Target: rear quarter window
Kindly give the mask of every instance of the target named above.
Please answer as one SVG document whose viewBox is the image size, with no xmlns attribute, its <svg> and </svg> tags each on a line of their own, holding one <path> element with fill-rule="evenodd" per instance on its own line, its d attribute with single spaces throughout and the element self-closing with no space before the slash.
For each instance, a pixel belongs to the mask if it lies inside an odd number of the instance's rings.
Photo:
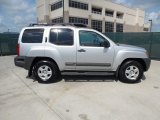
<svg viewBox="0 0 160 120">
<path fill-rule="evenodd" d="M 71 46 L 73 45 L 74 37 L 74 35 L 73 30 L 65 28 L 60 28 L 56 29 L 58 28 L 53 28 L 52 30 L 51 28 L 50 35 L 50 42 L 56 45 Z"/>
<path fill-rule="evenodd" d="M 42 43 L 43 37 L 44 29 L 28 29 L 24 30 L 24 32 L 22 38 L 22 43 Z"/>
</svg>

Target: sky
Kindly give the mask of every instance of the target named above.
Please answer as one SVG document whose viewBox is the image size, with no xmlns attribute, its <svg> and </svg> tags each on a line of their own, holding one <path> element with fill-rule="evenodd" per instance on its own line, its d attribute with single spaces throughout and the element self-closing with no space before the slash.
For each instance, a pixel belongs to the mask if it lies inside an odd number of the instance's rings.
<svg viewBox="0 0 160 120">
<path fill-rule="evenodd" d="M 20 31 L 24 26 L 28 26 L 31 23 L 36 23 L 36 1 L 34 0 L 0 0 L 0 33 L 3 32 L 9 31 L 16 32 L 20 32 Z M 126 5 L 131 7 L 140 8 L 144 10 L 145 10 L 146 13 L 145 22 L 148 22 L 149 18 L 153 20 L 153 24 L 152 31 L 156 32 L 160 32 L 160 0 L 111 0 L 114 2 Z"/>
<path fill-rule="evenodd" d="M 111 0 L 114 2 L 126 5 L 132 7 L 136 8 L 140 8 L 144 10 L 145 10 L 145 23 L 147 23 L 149 19 L 150 21 L 150 18 L 153 22 L 152 31 L 155 32 L 160 32 L 160 0 Z"/>
</svg>

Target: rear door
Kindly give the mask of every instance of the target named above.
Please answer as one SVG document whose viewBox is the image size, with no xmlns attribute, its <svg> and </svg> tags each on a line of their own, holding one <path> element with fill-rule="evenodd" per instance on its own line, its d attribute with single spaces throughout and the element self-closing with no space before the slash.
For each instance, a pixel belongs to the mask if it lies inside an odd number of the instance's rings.
<svg viewBox="0 0 160 120">
<path fill-rule="evenodd" d="M 62 70 L 75 70 L 76 66 L 75 68 L 76 58 L 76 44 L 74 28 L 51 28 L 49 32 L 49 42 L 45 45 L 47 46 L 45 47 L 49 49 L 45 49 L 45 56 L 52 56 L 53 59 L 55 56 L 57 60 L 62 61 L 62 66 L 65 68 Z M 48 50 L 50 51 L 47 51 Z"/>
</svg>

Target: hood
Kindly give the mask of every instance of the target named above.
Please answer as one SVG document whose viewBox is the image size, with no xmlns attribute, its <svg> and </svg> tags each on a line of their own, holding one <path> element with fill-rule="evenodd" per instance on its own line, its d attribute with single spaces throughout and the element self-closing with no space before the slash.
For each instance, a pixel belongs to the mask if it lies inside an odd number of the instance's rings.
<svg viewBox="0 0 160 120">
<path fill-rule="evenodd" d="M 120 47 L 124 49 L 131 49 L 137 51 L 144 51 L 145 53 L 146 50 L 144 48 L 136 46 L 124 44 L 118 44 L 118 47 Z"/>
</svg>

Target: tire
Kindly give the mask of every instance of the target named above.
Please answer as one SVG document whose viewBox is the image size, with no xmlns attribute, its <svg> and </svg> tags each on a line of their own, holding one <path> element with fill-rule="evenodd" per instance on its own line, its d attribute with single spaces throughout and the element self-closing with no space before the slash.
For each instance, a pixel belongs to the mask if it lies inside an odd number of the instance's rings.
<svg viewBox="0 0 160 120">
<path fill-rule="evenodd" d="M 127 61 L 124 63 L 122 65 L 119 70 L 119 79 L 121 82 L 130 83 L 136 83 L 140 82 L 141 78 L 142 79 L 144 71 L 142 66 L 139 62 L 132 60 L 134 61 Z"/>
<path fill-rule="evenodd" d="M 56 82 L 60 74 L 59 75 L 59 70 L 57 66 L 52 62 L 51 61 L 41 60 L 43 61 L 39 61 L 35 66 L 34 71 L 34 75 L 36 79 L 36 81 L 37 79 L 39 83 L 45 83 Z"/>
</svg>

